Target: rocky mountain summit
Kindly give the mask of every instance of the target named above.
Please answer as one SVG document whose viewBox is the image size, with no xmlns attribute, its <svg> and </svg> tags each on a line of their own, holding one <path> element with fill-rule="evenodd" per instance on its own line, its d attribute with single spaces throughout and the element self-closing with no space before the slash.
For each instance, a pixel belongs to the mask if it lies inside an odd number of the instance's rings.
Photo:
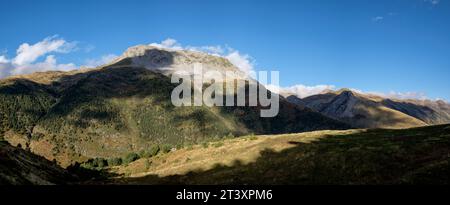
<svg viewBox="0 0 450 205">
<path fill-rule="evenodd" d="M 198 51 L 184 50 L 179 50 L 163 48 L 147 45 L 138 45 L 127 49 L 124 53 L 110 64 L 107 66 L 122 66 L 126 65 L 129 66 L 146 68 L 150 70 L 162 72 L 166 75 L 170 75 L 176 72 L 185 72 L 189 74 L 194 74 L 194 67 L 203 68 L 203 75 L 207 72 L 217 72 L 229 79 L 247 80 L 251 80 L 247 74 L 242 71 L 225 58 L 217 55 L 213 55 Z"/>
</svg>

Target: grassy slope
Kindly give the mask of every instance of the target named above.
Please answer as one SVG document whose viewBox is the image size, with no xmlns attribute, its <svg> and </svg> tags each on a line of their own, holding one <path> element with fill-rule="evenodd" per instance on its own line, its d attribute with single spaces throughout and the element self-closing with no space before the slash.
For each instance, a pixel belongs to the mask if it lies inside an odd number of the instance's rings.
<svg viewBox="0 0 450 205">
<path fill-rule="evenodd" d="M 147 159 L 141 159 L 126 166 L 114 167 L 109 171 L 123 175 L 109 183 L 142 184 L 423 184 L 448 184 L 450 139 L 450 125 L 437 126 L 397 130 L 374 129 L 368 130 L 320 131 L 298 134 L 249 137 L 234 139 L 210 144 L 208 148 L 201 146 L 196 146 L 179 150 Z"/>
</svg>

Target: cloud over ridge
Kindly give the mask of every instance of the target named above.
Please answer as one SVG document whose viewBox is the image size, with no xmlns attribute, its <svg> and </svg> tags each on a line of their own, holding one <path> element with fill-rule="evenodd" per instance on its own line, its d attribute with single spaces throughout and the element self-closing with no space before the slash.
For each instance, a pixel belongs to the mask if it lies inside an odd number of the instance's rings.
<svg viewBox="0 0 450 205">
<path fill-rule="evenodd" d="M 167 38 L 159 43 L 150 43 L 149 45 L 151 46 L 168 49 L 177 50 L 186 50 L 199 52 L 203 52 L 208 54 L 222 57 L 227 59 L 234 65 L 238 68 L 245 73 L 249 75 L 255 71 L 255 61 L 247 54 L 243 54 L 239 52 L 239 51 L 227 46 L 224 47 L 219 45 L 190 46 L 190 45 L 186 46 L 182 46 L 177 40 L 171 38 Z"/>
</svg>

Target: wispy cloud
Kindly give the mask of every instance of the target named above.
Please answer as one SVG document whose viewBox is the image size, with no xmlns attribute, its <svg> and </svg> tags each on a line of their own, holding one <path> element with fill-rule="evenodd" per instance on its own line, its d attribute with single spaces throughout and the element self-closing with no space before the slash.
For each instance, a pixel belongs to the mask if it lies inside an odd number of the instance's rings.
<svg viewBox="0 0 450 205">
<path fill-rule="evenodd" d="M 391 16 L 395 16 L 399 14 L 396 12 L 390 12 L 386 15 Z"/>
<path fill-rule="evenodd" d="M 385 19 L 384 18 L 383 16 L 375 16 L 377 17 L 373 17 L 372 20 L 374 22 L 380 22 Z"/>
<path fill-rule="evenodd" d="M 4 49 L 3 49 L 0 51 L 0 55 L 6 55 L 8 51 L 6 48 Z"/>
<path fill-rule="evenodd" d="M 148 45 L 153 46 L 157 47 L 176 50 L 181 50 L 185 49 L 177 42 L 177 40 L 171 38 L 167 38 L 159 43 L 152 43 Z"/>
<path fill-rule="evenodd" d="M 336 91 L 340 89 L 333 85 L 306 85 L 299 84 L 291 86 L 283 87 L 279 87 L 272 85 L 264 85 L 273 92 L 286 95 L 294 95 L 300 98 L 304 98 L 310 96 L 322 93 L 328 91 Z M 374 95 L 379 96 L 385 98 L 405 100 L 409 99 L 420 100 L 424 100 L 431 99 L 423 92 L 399 92 L 393 91 L 387 92 L 367 91 L 359 90 L 361 89 L 349 88 L 354 92 L 369 95 Z M 434 99 L 437 100 L 439 99 Z"/>
<path fill-rule="evenodd" d="M 371 18 L 372 23 L 373 22 L 377 22 L 379 23 L 381 22 L 390 19 L 388 18 L 393 18 L 398 15 L 400 15 L 396 12 L 390 11 L 392 12 L 389 12 L 385 14 L 376 16 Z"/>
<path fill-rule="evenodd" d="M 87 45 L 83 48 L 84 52 L 88 53 L 95 49 L 97 47 L 93 46 L 95 45 L 89 44 Z"/>
<path fill-rule="evenodd" d="M 6 64 L 4 63 L 9 63 L 9 60 L 5 57 L 7 56 L 2 56 L 4 55 L 0 56 L 0 63 Z"/>
<path fill-rule="evenodd" d="M 117 55 L 113 54 L 106 54 L 108 55 L 104 55 L 99 58 L 95 59 L 90 59 L 86 60 L 85 64 L 80 67 L 87 68 L 97 67 L 99 66 L 110 63 L 111 62 L 118 57 Z"/>
<path fill-rule="evenodd" d="M 225 53 L 225 49 L 222 46 L 218 45 L 195 46 L 190 45 L 184 46 L 180 44 L 177 40 L 170 38 L 168 38 L 158 43 L 150 43 L 149 45 L 151 46 L 175 50 L 187 50 L 200 52 L 204 52 L 210 54 L 221 55 Z M 228 48 L 229 51 L 232 48 Z"/>
<path fill-rule="evenodd" d="M 400 99 L 406 100 L 407 99 L 411 99 L 422 100 L 431 99 L 423 92 L 403 92 L 391 91 L 386 93 L 380 92 L 365 92 L 358 90 L 354 90 L 356 91 L 365 94 L 370 94 L 380 96 L 385 98 Z"/>
<path fill-rule="evenodd" d="M 333 90 L 337 87 L 333 85 L 315 85 L 311 86 L 300 84 L 295 85 L 286 87 L 280 87 L 269 84 L 270 85 L 265 85 L 267 88 L 273 92 L 276 92 L 280 94 L 289 95 L 294 95 L 300 98 L 303 98 L 321 93 L 327 90 Z"/>
<path fill-rule="evenodd" d="M 425 2 L 430 4 L 434 6 L 439 4 L 440 2 L 440 0 L 422 0 Z"/>
</svg>

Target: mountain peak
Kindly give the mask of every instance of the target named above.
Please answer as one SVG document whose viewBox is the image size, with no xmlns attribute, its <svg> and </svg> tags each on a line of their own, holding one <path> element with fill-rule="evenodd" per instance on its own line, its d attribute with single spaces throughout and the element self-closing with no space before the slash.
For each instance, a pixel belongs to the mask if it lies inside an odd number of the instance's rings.
<svg viewBox="0 0 450 205">
<path fill-rule="evenodd" d="M 148 60 L 151 62 L 144 62 L 148 67 L 148 63 L 157 63 L 164 62 L 172 64 L 188 64 L 199 63 L 218 66 L 225 67 L 234 67 L 234 65 L 227 59 L 218 55 L 216 55 L 198 51 L 169 48 L 165 48 L 149 45 L 138 45 L 129 48 L 122 54 L 120 58 L 128 58 L 144 60 Z"/>
<path fill-rule="evenodd" d="M 221 56 L 198 51 L 177 49 L 165 48 L 149 45 L 138 45 L 129 48 L 118 58 L 113 62 L 107 66 L 109 67 L 120 66 L 144 67 L 150 70 L 159 71 L 166 75 L 170 75 L 177 71 L 184 71 L 188 73 L 193 73 L 194 65 L 197 64 L 201 65 L 204 73 L 208 71 L 217 71 L 230 79 L 240 79 L 247 80 L 249 79 L 246 74 L 233 64 L 227 59 Z"/>
<path fill-rule="evenodd" d="M 330 94 L 340 95 L 344 93 L 344 94 L 348 94 L 355 95 L 355 91 L 351 89 L 347 88 L 342 88 L 338 90 L 328 89 L 326 89 L 320 92 L 319 95 Z"/>
<path fill-rule="evenodd" d="M 342 88 L 338 90 L 337 89 L 336 93 L 339 94 L 345 93 L 354 94 L 354 91 L 348 88 Z"/>
</svg>

